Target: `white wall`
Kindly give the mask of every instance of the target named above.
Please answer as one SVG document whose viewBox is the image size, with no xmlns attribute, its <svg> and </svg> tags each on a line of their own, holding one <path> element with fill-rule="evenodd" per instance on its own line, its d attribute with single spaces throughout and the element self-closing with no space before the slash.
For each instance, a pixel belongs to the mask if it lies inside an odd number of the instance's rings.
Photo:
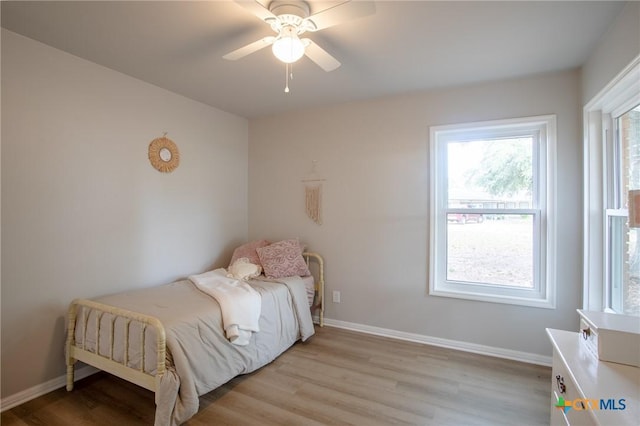
<svg viewBox="0 0 640 426">
<path fill-rule="evenodd" d="M 634 59 L 640 54 L 640 2 L 630 1 L 625 5 L 620 14 L 608 29 L 607 33 L 603 36 L 582 69 L 582 105 L 586 104 Z"/>
<path fill-rule="evenodd" d="M 576 329 L 581 292 L 581 223 L 580 96 L 578 71 L 570 71 L 533 77 L 381 99 L 250 120 L 249 173 L 249 238 L 270 238 L 299 237 L 325 256 L 328 303 L 326 318 L 374 327 L 546 356 L 552 353 L 544 328 Z M 558 114 L 558 186 L 557 309 L 551 310 L 428 296 L 428 186 L 428 126 L 544 114 Z M 318 171 L 327 179 L 324 186 L 324 224 L 320 227 L 307 219 L 304 212 L 304 195 L 301 180 L 310 170 L 312 160 L 318 160 Z M 332 289 L 342 291 L 342 302 L 336 305 L 330 301 Z"/>
<path fill-rule="evenodd" d="M 73 298 L 97 296 L 122 290 L 161 284 L 227 262 L 233 247 L 247 238 L 247 187 L 248 121 L 81 59 L 5 30 L 2 34 L 2 352 L 2 394 L 3 398 L 62 375 L 65 371 L 63 355 L 66 307 Z M 171 174 L 161 174 L 150 166 L 147 156 L 148 143 L 165 132 L 178 144 L 182 165 Z"/>
</svg>

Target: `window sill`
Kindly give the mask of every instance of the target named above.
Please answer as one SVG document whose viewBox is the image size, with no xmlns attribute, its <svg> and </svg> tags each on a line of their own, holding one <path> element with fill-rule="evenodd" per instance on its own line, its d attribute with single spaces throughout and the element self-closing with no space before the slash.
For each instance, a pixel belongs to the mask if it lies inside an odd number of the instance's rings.
<svg viewBox="0 0 640 426">
<path fill-rule="evenodd" d="M 430 289 L 429 294 L 430 296 L 454 298 L 461 299 L 493 303 L 517 305 L 531 307 L 549 309 L 555 309 L 555 301 L 551 300 L 548 298 L 528 298 L 513 296 L 477 293 L 466 291 L 445 290 L 439 289 L 438 290 Z"/>
</svg>

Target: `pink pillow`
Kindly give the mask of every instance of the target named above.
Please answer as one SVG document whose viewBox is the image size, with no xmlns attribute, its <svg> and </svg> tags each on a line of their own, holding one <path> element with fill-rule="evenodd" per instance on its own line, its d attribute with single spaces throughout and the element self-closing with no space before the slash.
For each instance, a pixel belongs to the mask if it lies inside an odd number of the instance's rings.
<svg viewBox="0 0 640 426">
<path fill-rule="evenodd" d="M 233 253 L 232 258 L 229 265 L 232 265 L 237 259 L 242 258 L 248 258 L 251 264 L 261 265 L 260 260 L 256 251 L 257 248 L 268 246 L 270 243 L 266 240 L 256 240 L 244 244 L 236 248 Z"/>
<path fill-rule="evenodd" d="M 306 263 L 302 256 L 303 248 L 296 239 L 290 239 L 277 242 L 267 246 L 256 249 L 265 274 L 269 278 L 278 278 L 294 276 L 308 276 L 310 273 Z"/>
</svg>

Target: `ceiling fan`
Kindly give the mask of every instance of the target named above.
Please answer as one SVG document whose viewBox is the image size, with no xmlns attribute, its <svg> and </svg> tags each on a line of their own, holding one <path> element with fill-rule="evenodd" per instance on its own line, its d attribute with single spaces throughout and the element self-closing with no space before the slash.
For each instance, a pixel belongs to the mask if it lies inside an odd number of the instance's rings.
<svg viewBox="0 0 640 426">
<path fill-rule="evenodd" d="M 289 65 L 295 62 L 305 55 L 325 71 L 333 71 L 341 65 L 339 61 L 308 38 L 299 38 L 306 32 L 315 32 L 351 20 L 375 13 L 375 4 L 370 1 L 355 1 L 347 0 L 331 3 L 334 5 L 310 15 L 310 4 L 302 0 L 272 0 L 267 7 L 255 0 L 235 0 L 235 2 L 268 24 L 277 35 L 265 37 L 233 51 L 222 57 L 228 60 L 237 60 L 271 45 L 275 56 L 287 65 L 287 84 L 289 75 Z M 285 92 L 289 91 L 287 86 Z"/>
</svg>

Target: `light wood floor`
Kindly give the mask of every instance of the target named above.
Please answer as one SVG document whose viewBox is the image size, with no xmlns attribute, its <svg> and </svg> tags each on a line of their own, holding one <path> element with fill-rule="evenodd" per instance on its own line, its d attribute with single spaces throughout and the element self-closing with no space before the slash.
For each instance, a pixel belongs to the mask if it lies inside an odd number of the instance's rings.
<svg viewBox="0 0 640 426">
<path fill-rule="evenodd" d="M 550 396 L 550 368 L 472 354 L 325 327 L 317 330 L 316 334 L 308 343 L 298 343 L 272 363 L 251 374 L 239 377 L 200 398 L 200 410 L 186 425 L 363 425 L 367 426 L 399 424 L 426 425 L 539 425 L 549 424 Z M 1 422 L 3 426 L 20 425 L 66 426 L 71 425 L 152 425 L 154 417 L 154 394 L 103 372 L 77 382 L 74 391 L 68 393 L 63 388 L 2 413 Z"/>
</svg>

